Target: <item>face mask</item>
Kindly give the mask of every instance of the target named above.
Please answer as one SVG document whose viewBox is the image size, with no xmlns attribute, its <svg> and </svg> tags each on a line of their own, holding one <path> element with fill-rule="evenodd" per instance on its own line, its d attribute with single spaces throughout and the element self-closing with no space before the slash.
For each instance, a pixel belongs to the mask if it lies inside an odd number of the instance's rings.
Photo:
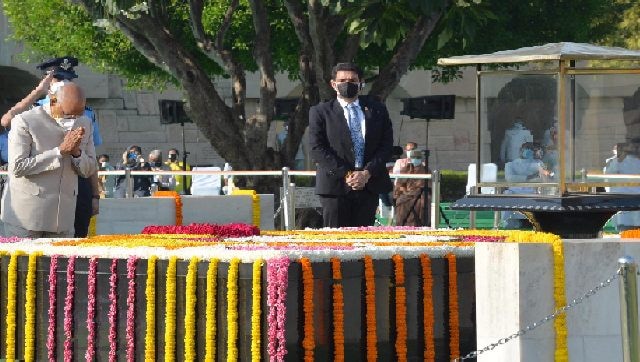
<svg viewBox="0 0 640 362">
<path fill-rule="evenodd" d="M 411 163 L 415 166 L 418 166 L 422 164 L 422 160 L 420 159 L 411 159 Z"/>
<path fill-rule="evenodd" d="M 616 156 L 617 156 L 617 151 L 615 148 L 613 151 L 613 155 Z"/>
<path fill-rule="evenodd" d="M 534 155 L 533 150 L 529 149 L 524 149 L 522 153 L 522 158 L 532 160 Z"/>
<path fill-rule="evenodd" d="M 104 169 L 106 169 L 108 165 L 108 162 L 104 161 L 102 162 L 101 163 L 101 167 Z"/>
<path fill-rule="evenodd" d="M 169 154 L 168 157 L 169 161 L 174 162 L 177 160 L 177 154 Z"/>
<path fill-rule="evenodd" d="M 341 97 L 349 99 L 357 96 L 359 89 L 359 85 L 358 83 L 348 82 L 343 82 L 341 83 L 337 83 L 337 86 L 336 86 L 338 93 Z"/>
</svg>

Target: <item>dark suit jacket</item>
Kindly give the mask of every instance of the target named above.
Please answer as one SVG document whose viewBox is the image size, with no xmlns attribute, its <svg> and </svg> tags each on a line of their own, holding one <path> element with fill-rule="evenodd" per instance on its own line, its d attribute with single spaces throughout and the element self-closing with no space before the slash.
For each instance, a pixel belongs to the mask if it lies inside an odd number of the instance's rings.
<svg viewBox="0 0 640 362">
<path fill-rule="evenodd" d="M 311 107 L 309 118 L 309 142 L 311 149 L 311 155 L 317 164 L 316 187 L 316 194 L 323 195 L 344 195 L 350 190 L 345 181 L 345 177 L 348 171 L 354 170 L 354 163 L 355 157 L 349 129 L 343 110 L 337 98 Z M 390 119 L 385 105 L 369 97 L 359 97 L 359 103 L 365 117 L 366 132 L 365 137 L 364 168 L 370 172 L 371 176 L 365 188 L 373 193 L 383 193 L 391 191 L 393 187 L 385 164 L 391 157 L 393 141 L 393 131 Z"/>
</svg>

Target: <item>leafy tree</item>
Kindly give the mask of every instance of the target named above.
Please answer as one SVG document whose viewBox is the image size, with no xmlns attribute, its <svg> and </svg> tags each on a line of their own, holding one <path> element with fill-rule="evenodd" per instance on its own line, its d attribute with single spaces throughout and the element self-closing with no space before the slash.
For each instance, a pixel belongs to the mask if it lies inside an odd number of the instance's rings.
<svg viewBox="0 0 640 362">
<path fill-rule="evenodd" d="M 329 85 L 331 67 L 338 61 L 355 61 L 365 69 L 371 89 L 369 94 L 385 100 L 410 68 L 434 68 L 438 57 L 464 53 L 486 52 L 553 41 L 586 41 L 599 39 L 610 31 L 609 26 L 597 20 L 617 17 L 610 6 L 613 0 L 538 0 L 507 2 L 499 0 L 251 0 L 147 0 L 3 0 L 4 9 L 13 26 L 15 39 L 24 41 L 40 54 L 57 55 L 73 54 L 97 70 L 113 72 L 124 76 L 132 87 L 162 87 L 171 82 L 183 90 L 189 115 L 218 152 L 238 169 L 272 169 L 291 164 L 307 124 L 308 108 L 321 100 L 335 97 Z M 267 150 L 267 132 L 274 118 L 277 72 L 285 72 L 300 83 L 302 91 L 295 113 L 289 121 L 289 134 L 282 151 Z M 245 114 L 246 90 L 248 86 L 260 88 L 259 109 L 253 114 Z M 213 80 L 217 77 L 226 77 L 232 81 L 233 102 L 227 106 Z M 246 84 L 246 71 L 259 72 L 259 84 Z"/>
</svg>

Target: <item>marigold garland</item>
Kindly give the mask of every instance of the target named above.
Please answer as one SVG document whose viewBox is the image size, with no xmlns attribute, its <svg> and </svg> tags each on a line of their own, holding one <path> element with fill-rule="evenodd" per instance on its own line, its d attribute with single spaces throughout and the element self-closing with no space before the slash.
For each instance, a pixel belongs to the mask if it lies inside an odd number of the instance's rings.
<svg viewBox="0 0 640 362">
<path fill-rule="evenodd" d="M 556 308 L 566 305 L 565 286 L 564 261 L 563 242 L 559 238 L 553 242 L 554 262 L 554 299 Z M 564 362 L 569 361 L 569 357 L 567 341 L 568 332 L 566 322 L 566 313 L 562 313 L 554 319 L 554 324 L 556 335 L 556 343 L 554 355 L 557 362 Z"/>
<path fill-rule="evenodd" d="M 314 290 L 313 271 L 311 261 L 307 258 L 302 258 L 300 261 L 302 269 L 303 289 L 303 325 L 304 337 L 302 343 L 304 351 L 304 360 L 308 362 L 314 361 L 315 338 L 314 331 Z"/>
<path fill-rule="evenodd" d="M 206 311 L 205 352 L 205 362 L 211 362 L 215 361 L 216 351 L 216 307 L 217 275 L 217 271 L 219 260 L 217 259 L 211 259 L 209 262 L 206 281 Z"/>
<path fill-rule="evenodd" d="M 425 362 L 435 362 L 434 318 L 433 295 L 433 280 L 431 268 L 431 260 L 427 254 L 421 254 L 420 259 L 422 275 L 423 289 L 423 322 L 424 344 L 424 350 L 423 357 Z"/>
<path fill-rule="evenodd" d="M 333 327 L 334 362 L 344 362 L 345 357 L 344 352 L 344 301 L 341 268 L 341 263 L 339 258 L 331 258 L 332 277 L 333 281 L 332 290 L 332 305 Z"/>
<path fill-rule="evenodd" d="M 252 361 L 257 362 L 261 361 L 261 273 L 263 261 L 261 258 L 253 262 L 252 285 L 252 301 L 251 330 L 251 351 Z"/>
<path fill-rule="evenodd" d="M 75 256 L 68 257 L 66 280 L 67 278 L 67 286 L 64 309 L 64 325 L 63 323 L 65 339 L 63 344 L 64 348 L 64 355 L 63 357 L 65 362 L 69 362 L 73 360 L 73 316 L 74 304 L 75 282 Z"/>
<path fill-rule="evenodd" d="M 184 344 L 185 342 L 184 350 L 185 348 L 184 355 L 185 361 L 195 361 L 196 357 L 196 344 L 195 340 L 196 336 L 196 295 L 197 275 L 198 257 L 192 257 L 189 264 L 186 279 L 186 296 L 185 317 L 184 321 L 185 327 Z"/>
<path fill-rule="evenodd" d="M 238 360 L 238 349 L 237 345 L 238 331 L 238 273 L 240 260 L 237 258 L 233 258 L 230 262 L 228 271 L 227 290 L 227 362 L 234 362 Z"/>
<path fill-rule="evenodd" d="M 6 360 L 15 360 L 15 340 L 16 326 L 17 282 L 17 270 L 18 256 L 22 255 L 22 252 L 13 252 L 11 255 L 8 267 L 7 288 L 7 304 L 6 327 Z"/>
<path fill-rule="evenodd" d="M 176 283 L 177 261 L 177 257 L 174 256 L 169 259 L 167 270 L 166 279 L 165 315 L 165 362 L 171 362 L 175 361 L 176 337 Z"/>
<path fill-rule="evenodd" d="M 565 283 L 564 262 L 564 251 L 562 239 L 558 236 L 550 233 L 534 232 L 509 232 L 505 242 L 512 242 L 524 243 L 535 242 L 542 242 L 552 244 L 554 267 L 554 285 L 553 283 L 555 308 L 558 309 L 566 305 Z M 555 352 L 554 350 L 555 361 L 559 361 L 564 362 L 569 360 L 569 355 L 567 341 L 568 332 L 566 324 L 566 317 L 565 313 L 561 313 L 554 319 L 555 339 Z"/>
<path fill-rule="evenodd" d="M 56 297 L 57 289 L 57 270 L 58 256 L 56 255 L 50 257 L 50 266 L 48 279 L 49 283 L 48 298 L 49 298 L 48 319 L 47 342 L 46 341 L 48 361 L 52 362 L 56 362 L 56 315 L 57 307 L 56 303 L 57 299 Z"/>
<path fill-rule="evenodd" d="M 406 298 L 404 263 L 403 257 L 397 254 L 392 256 L 394 267 L 395 295 L 395 311 L 396 333 L 395 347 L 397 360 L 399 362 L 407 362 L 407 324 L 406 317 L 407 313 Z"/>
<path fill-rule="evenodd" d="M 367 350 L 366 353 L 368 362 L 373 362 L 377 361 L 378 354 L 377 349 L 377 337 L 376 314 L 375 291 L 375 274 L 372 256 L 366 255 L 364 259 L 365 291 L 365 298 L 366 310 L 365 314 L 366 322 L 366 346 Z"/>
<path fill-rule="evenodd" d="M 182 202 L 181 195 L 175 191 L 156 191 L 153 196 L 156 197 L 173 197 L 175 201 L 175 225 L 182 226 L 183 218 L 183 206 Z"/>
<path fill-rule="evenodd" d="M 156 359 L 156 351 L 155 347 L 156 341 L 155 316 L 156 310 L 156 266 L 157 256 L 153 255 L 147 261 L 147 278 L 145 291 L 146 301 L 146 321 L 145 344 L 145 362 L 154 362 Z"/>
<path fill-rule="evenodd" d="M 128 282 L 127 305 L 126 328 L 126 343 L 127 341 L 126 356 L 128 362 L 135 361 L 135 314 L 136 292 L 136 287 L 135 276 L 138 257 L 132 256 L 127 259 L 127 276 Z"/>
<path fill-rule="evenodd" d="M 35 332 L 36 310 L 36 295 L 35 291 L 36 285 L 36 269 L 37 259 L 42 253 L 30 253 L 28 260 L 28 268 L 26 280 L 26 290 L 25 313 L 25 344 L 24 361 L 35 361 L 35 345 L 36 339 Z"/>
<path fill-rule="evenodd" d="M 450 253 L 446 255 L 448 262 L 448 280 L 449 296 L 448 300 L 449 308 L 449 340 L 450 358 L 451 360 L 460 357 L 460 343 L 459 320 L 458 298 L 458 294 L 456 258 L 455 254 Z"/>
<path fill-rule="evenodd" d="M 115 362 L 117 359 L 117 291 L 117 267 L 118 259 L 113 258 L 110 266 L 109 291 L 109 308 L 108 312 L 109 332 L 108 341 L 109 339 L 109 362 Z"/>
<path fill-rule="evenodd" d="M 87 317 L 86 321 L 87 329 L 87 349 L 85 353 L 85 361 L 94 361 L 95 357 L 95 349 L 96 331 L 95 327 L 96 297 L 97 269 L 97 257 L 92 257 L 89 261 L 89 267 L 87 279 Z"/>
<path fill-rule="evenodd" d="M 96 229 L 97 227 L 97 221 L 98 215 L 91 216 L 88 230 L 88 237 L 92 237 L 97 235 Z"/>
</svg>

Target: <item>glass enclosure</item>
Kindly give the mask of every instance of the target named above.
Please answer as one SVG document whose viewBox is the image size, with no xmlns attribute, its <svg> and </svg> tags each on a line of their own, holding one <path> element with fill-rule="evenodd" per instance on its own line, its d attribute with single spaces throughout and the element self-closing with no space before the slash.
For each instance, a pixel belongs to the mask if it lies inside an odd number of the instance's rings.
<svg viewBox="0 0 640 362">
<path fill-rule="evenodd" d="M 483 71 L 478 73 L 479 120 L 478 129 L 479 164 L 497 164 L 496 182 L 484 182 L 477 185 L 496 186 L 505 194 L 520 194 L 558 195 L 564 192 L 640 192 L 640 165 L 640 73 L 636 70 L 610 70 L 579 68 L 566 68 L 562 74 L 559 69 Z"/>
</svg>

